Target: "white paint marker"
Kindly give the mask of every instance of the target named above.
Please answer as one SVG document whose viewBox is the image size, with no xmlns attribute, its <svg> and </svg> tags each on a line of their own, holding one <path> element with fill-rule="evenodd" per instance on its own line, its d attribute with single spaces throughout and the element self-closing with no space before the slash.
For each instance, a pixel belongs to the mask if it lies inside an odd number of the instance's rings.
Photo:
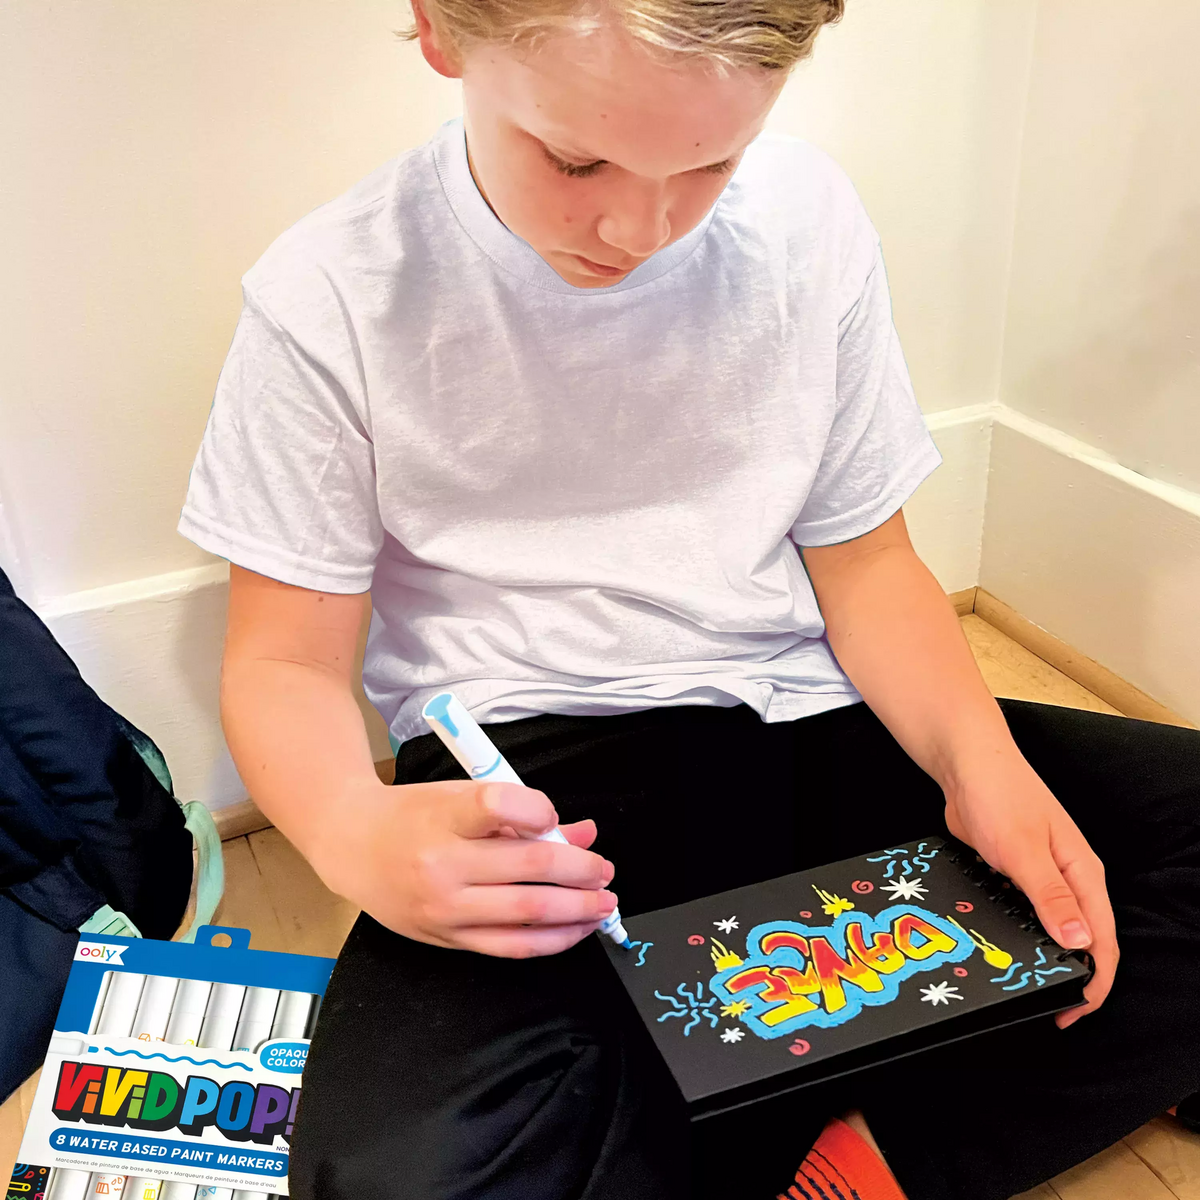
<svg viewBox="0 0 1200 1200">
<path fill-rule="evenodd" d="M 175 1000 L 181 981 L 174 978 L 151 975 L 147 977 L 131 1033 L 137 1039 L 152 1042 L 165 1042 L 165 1035 L 170 1021 Z M 158 1200 L 161 1181 L 155 1177 L 126 1176 L 122 1200 Z"/>
<path fill-rule="evenodd" d="M 88 1034 L 95 1034 L 112 979 L 116 972 L 109 970 L 103 975 L 88 1029 Z"/>
<path fill-rule="evenodd" d="M 227 1051 L 231 1049 L 238 1024 L 238 1019 L 247 990 L 246 986 L 223 983 L 211 984 L 211 991 L 196 1044 L 197 1048 Z M 164 1181 L 157 1200 L 231 1200 L 233 1190 L 172 1181 Z"/>
<path fill-rule="evenodd" d="M 272 1040 L 279 1039 L 302 1039 L 309 1036 L 311 1015 L 315 1007 L 314 1001 L 318 998 L 311 994 L 284 990 L 280 995 L 279 1002 L 270 1034 Z"/>
<path fill-rule="evenodd" d="M 95 1031 L 95 1037 L 126 1037 L 130 1035 L 146 979 L 146 975 L 124 972 L 114 972 Z"/>
<path fill-rule="evenodd" d="M 122 1200 L 160 1200 L 160 1189 L 162 1185 L 159 1179 L 145 1177 L 127 1177 L 125 1190 Z"/>
<path fill-rule="evenodd" d="M 255 1052 L 261 1044 L 270 1038 L 281 991 L 275 989 L 252 986 L 247 988 L 231 1050 Z"/>
<path fill-rule="evenodd" d="M 284 991 L 279 994 L 279 1000 L 270 1034 L 270 1040 L 284 1039 L 291 1040 L 305 1038 L 308 1034 L 310 1023 L 310 1015 L 315 1007 L 316 996 L 300 992 Z M 233 1192 L 232 1200 L 272 1200 L 272 1194 L 238 1189 Z"/>
<path fill-rule="evenodd" d="M 133 1037 L 133 1029 L 147 980 L 145 975 L 127 972 L 113 972 L 105 996 L 95 1031 L 96 1037 Z M 88 1197 L 121 1195 L 124 1191 L 125 1175 L 94 1171 L 89 1177 L 84 1195 Z"/>
<path fill-rule="evenodd" d="M 47 1180 L 46 1200 L 87 1200 L 93 1175 L 87 1171 L 80 1171 L 63 1168 L 55 1168 Z M 102 977 L 88 1030 L 89 1035 L 96 1034 L 105 1009 L 108 993 L 115 977 L 125 973 L 106 971 Z"/>
<path fill-rule="evenodd" d="M 91 1177 L 91 1185 L 88 1197 L 106 1197 L 123 1196 L 126 1181 L 124 1175 L 93 1173 Z"/>
<path fill-rule="evenodd" d="M 47 1181 L 46 1200 L 87 1200 L 92 1178 L 91 1172 L 59 1168 L 54 1168 Z M 103 975 L 88 1029 L 90 1035 L 95 1034 L 99 1026 L 113 978 L 119 972 L 107 971 Z M 66 1044 L 69 1039 L 54 1034 L 51 1043 L 51 1050 L 60 1053 L 83 1053 L 83 1045 L 77 1042 L 74 1049 L 68 1049 Z"/>
<path fill-rule="evenodd" d="M 228 1051 L 232 1046 L 242 1005 L 247 990 L 245 986 L 223 983 L 214 983 L 197 1042 L 197 1047 Z"/>
<path fill-rule="evenodd" d="M 91 1172 L 60 1168 L 56 1169 L 47 1189 L 47 1200 L 88 1200 L 91 1183 Z"/>
<path fill-rule="evenodd" d="M 160 1189 L 157 1200 L 195 1200 L 198 1190 L 197 1185 L 175 1181 L 164 1181 Z"/>
<path fill-rule="evenodd" d="M 204 1015 L 209 1001 L 213 985 L 209 980 L 182 979 L 179 983 L 164 1036 L 166 1043 L 175 1046 L 195 1045 L 199 1037 Z"/>
<path fill-rule="evenodd" d="M 422 714 L 429 726 L 472 779 L 523 784 L 521 779 L 478 724 L 452 692 L 443 692 L 430 699 L 422 709 Z M 615 908 L 599 925 L 599 930 L 625 949 L 631 948 L 630 939 L 622 924 L 619 909 Z M 535 839 L 569 844 L 557 826 Z"/>
<path fill-rule="evenodd" d="M 164 1041 L 167 1028 L 180 981 L 176 978 L 148 975 L 146 979 L 131 1031 L 131 1036 L 144 1041 Z"/>
</svg>

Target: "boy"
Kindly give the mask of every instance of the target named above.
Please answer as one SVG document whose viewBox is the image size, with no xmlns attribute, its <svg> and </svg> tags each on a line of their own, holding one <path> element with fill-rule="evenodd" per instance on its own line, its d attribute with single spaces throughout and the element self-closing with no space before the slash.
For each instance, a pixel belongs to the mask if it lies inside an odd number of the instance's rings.
<svg viewBox="0 0 1200 1200">
<path fill-rule="evenodd" d="M 182 532 L 234 563 L 221 699 L 228 742 L 249 790 L 331 887 L 365 909 L 338 963 L 307 1072 L 291 1178 L 296 1197 L 522 1197 L 844 1196 L 1005 1197 L 1083 1158 L 1200 1086 L 1195 957 L 1200 914 L 1199 749 L 1191 733 L 991 700 L 943 594 L 910 548 L 900 506 L 937 463 L 895 339 L 878 240 L 845 177 L 808 146 L 757 136 L 786 76 L 841 0 L 606 0 L 427 0 L 413 4 L 422 51 L 434 70 L 463 80 L 464 118 L 299 223 L 246 275 L 244 307 L 183 513 Z M 694 1148 L 675 1095 L 629 1025 L 592 932 L 617 899 L 627 915 L 909 839 L 944 827 L 1027 891 L 1051 934 L 1096 958 L 1085 1006 L 1047 1022 L 924 1056 L 916 1097 L 911 1065 L 710 1123 Z M 466 782 L 418 716 L 424 700 L 451 686 L 531 787 Z M 396 788 L 377 783 L 348 676 L 368 587 L 375 607 L 363 679 L 400 746 Z M 1117 926 L 1101 860 L 1108 866 L 1127 959 L 1116 993 Z M 562 820 L 570 846 L 518 840 Z M 1170 1034 L 1174 1053 L 1155 1063 L 1147 1047 Z"/>
</svg>

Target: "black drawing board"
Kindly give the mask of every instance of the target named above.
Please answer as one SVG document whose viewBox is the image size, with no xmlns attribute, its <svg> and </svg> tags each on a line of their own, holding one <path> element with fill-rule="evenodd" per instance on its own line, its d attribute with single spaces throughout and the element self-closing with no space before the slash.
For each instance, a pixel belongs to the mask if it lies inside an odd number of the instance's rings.
<svg viewBox="0 0 1200 1200">
<path fill-rule="evenodd" d="M 1093 967 L 1086 952 L 1065 951 L 1046 935 L 1023 895 L 960 842 L 929 838 L 627 919 L 624 923 L 634 944 L 628 951 L 605 940 L 608 954 L 696 1119 L 946 1042 L 1077 1005 Z"/>
</svg>

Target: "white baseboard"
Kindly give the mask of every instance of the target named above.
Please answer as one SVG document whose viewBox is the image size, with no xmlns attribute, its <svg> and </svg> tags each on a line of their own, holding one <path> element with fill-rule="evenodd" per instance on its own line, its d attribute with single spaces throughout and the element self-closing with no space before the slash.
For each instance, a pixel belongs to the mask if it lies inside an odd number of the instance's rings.
<svg viewBox="0 0 1200 1200">
<path fill-rule="evenodd" d="M 1152 480 L 1118 464 L 1098 450 L 1009 409 L 996 408 L 979 585 L 1030 620 L 1195 724 L 1200 718 L 1200 495 Z"/>
</svg>

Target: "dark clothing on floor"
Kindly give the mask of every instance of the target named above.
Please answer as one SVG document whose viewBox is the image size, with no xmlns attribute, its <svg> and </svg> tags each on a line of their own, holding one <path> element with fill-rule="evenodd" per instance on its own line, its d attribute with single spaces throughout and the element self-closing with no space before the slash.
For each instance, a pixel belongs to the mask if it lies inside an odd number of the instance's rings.
<svg viewBox="0 0 1200 1200">
<path fill-rule="evenodd" d="M 305 1076 L 289 1178 L 296 1200 L 688 1200 L 768 1200 L 784 1188 L 830 1114 L 860 1106 L 910 1200 L 1002 1200 L 1086 1159 L 1200 1087 L 1200 732 L 1067 709 L 1005 700 L 1002 705 L 1018 746 L 1074 818 L 1105 865 L 1123 953 L 1115 985 L 1104 1007 L 1061 1032 L 1047 1017 L 689 1126 L 682 1105 L 593 936 L 561 956 L 515 961 L 432 947 L 397 936 L 363 915 L 349 937 L 331 981 Z M 600 827 L 595 849 L 617 864 L 613 886 L 626 916 L 945 831 L 942 794 L 862 704 L 791 722 L 765 725 L 749 708 L 677 707 L 606 717 L 536 716 L 487 730 L 525 782 L 551 796 L 564 823 L 591 816 Z M 401 747 L 398 783 L 463 777 L 432 734 Z"/>
</svg>

